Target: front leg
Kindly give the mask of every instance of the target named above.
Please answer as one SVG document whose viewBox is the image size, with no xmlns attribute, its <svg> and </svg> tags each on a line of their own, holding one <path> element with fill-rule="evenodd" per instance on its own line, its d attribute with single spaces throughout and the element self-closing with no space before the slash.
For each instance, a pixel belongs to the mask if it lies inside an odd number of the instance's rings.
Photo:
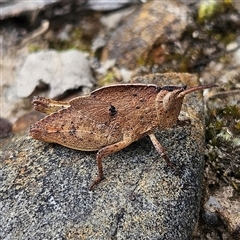
<svg viewBox="0 0 240 240">
<path fill-rule="evenodd" d="M 163 147 L 159 142 L 155 136 L 154 134 L 149 134 L 149 136 L 155 148 L 160 155 L 162 157 L 163 157 L 167 164 L 177 172 L 178 172 L 177 168 L 176 167 L 169 159 L 166 153 L 164 148 Z"/>
<path fill-rule="evenodd" d="M 191 124 L 191 120 L 186 118 L 187 119 L 181 119 L 183 120 L 178 119 L 177 121 L 177 125 L 181 127 L 188 126 Z"/>
<path fill-rule="evenodd" d="M 92 190 L 94 186 L 101 182 L 103 180 L 104 176 L 103 174 L 102 159 L 107 156 L 111 154 L 121 150 L 125 148 L 126 147 L 131 144 L 131 141 L 124 140 L 119 142 L 105 147 L 101 149 L 97 152 L 96 158 L 98 169 L 98 175 L 96 179 L 93 182 L 90 187 L 90 190 Z"/>
</svg>

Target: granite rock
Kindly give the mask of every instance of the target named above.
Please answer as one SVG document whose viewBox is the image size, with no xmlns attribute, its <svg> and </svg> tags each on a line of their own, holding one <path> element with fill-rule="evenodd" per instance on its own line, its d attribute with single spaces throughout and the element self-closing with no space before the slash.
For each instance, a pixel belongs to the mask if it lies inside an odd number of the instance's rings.
<svg viewBox="0 0 240 240">
<path fill-rule="evenodd" d="M 191 119 L 191 124 L 180 126 L 164 131 L 160 131 L 155 135 L 166 149 L 171 160 L 178 168 L 180 173 L 176 174 L 157 153 L 147 137 L 104 159 L 104 167 L 105 179 L 91 192 L 88 188 L 97 173 L 97 168 L 95 160 L 95 153 L 83 152 L 70 149 L 54 144 L 44 143 L 30 138 L 26 132 L 16 136 L 0 150 L 1 157 L 0 168 L 1 174 L 0 216 L 1 220 L 0 239 L 7 239 L 190 239 L 198 219 L 198 215 L 203 173 L 204 136 L 203 123 L 204 117 L 201 93 L 199 92 L 186 97 L 183 107 L 182 117 L 187 117 Z M 169 84 L 169 79 L 174 79 L 173 83 L 179 84 L 181 79 L 191 85 L 197 85 L 197 78 L 189 74 L 182 75 L 176 74 L 158 74 L 134 79 L 137 81 L 157 83 L 161 85 Z"/>
</svg>

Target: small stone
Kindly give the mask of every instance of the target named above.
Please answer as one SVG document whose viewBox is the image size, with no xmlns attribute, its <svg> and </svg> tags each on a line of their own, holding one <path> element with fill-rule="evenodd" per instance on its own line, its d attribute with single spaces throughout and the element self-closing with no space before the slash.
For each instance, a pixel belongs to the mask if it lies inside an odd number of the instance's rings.
<svg viewBox="0 0 240 240">
<path fill-rule="evenodd" d="M 12 125 L 7 119 L 1 118 L 0 118 L 0 138 L 2 138 L 10 136 L 12 132 Z"/>
<path fill-rule="evenodd" d="M 139 64 L 142 65 L 151 58 L 155 58 L 162 62 L 164 54 L 164 47 L 160 46 L 168 42 L 173 42 L 177 41 L 186 27 L 189 21 L 188 14 L 188 10 L 187 6 L 175 1 L 149 1 L 143 5 L 127 18 L 123 25 L 120 26 L 112 35 L 103 51 L 102 58 L 103 62 L 109 59 L 116 59 L 116 65 L 130 69 L 135 69 Z M 153 51 L 154 46 L 158 46 L 156 55 L 156 49 Z"/>
<path fill-rule="evenodd" d="M 89 62 L 86 58 L 85 54 L 79 51 L 75 50 L 70 50 L 62 52 L 58 52 L 53 50 L 47 50 L 30 54 L 27 58 L 17 77 L 17 93 L 19 97 L 26 97 L 30 96 L 38 85 L 42 83 L 49 84 L 50 90 L 49 97 L 54 98 L 58 96 L 63 94 L 66 90 L 77 89 L 80 87 L 85 87 L 92 88 L 94 80 L 91 71 Z"/>
<path fill-rule="evenodd" d="M 28 112 L 30 113 L 25 114 L 13 123 L 12 129 L 13 133 L 18 133 L 22 131 L 27 129 L 30 125 L 39 120 L 45 116 L 46 115 L 39 112 L 35 111 Z"/>
</svg>

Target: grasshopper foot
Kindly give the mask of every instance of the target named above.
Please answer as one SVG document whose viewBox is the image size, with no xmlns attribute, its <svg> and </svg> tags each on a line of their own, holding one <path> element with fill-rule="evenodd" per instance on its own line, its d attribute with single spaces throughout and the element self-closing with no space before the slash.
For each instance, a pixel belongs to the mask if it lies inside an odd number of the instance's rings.
<svg viewBox="0 0 240 240">
<path fill-rule="evenodd" d="M 165 153 L 160 156 L 163 157 L 169 167 L 170 167 L 174 170 L 177 175 L 179 175 L 179 170 L 176 166 L 176 165 L 172 163 L 166 154 Z"/>
<path fill-rule="evenodd" d="M 177 126 L 184 127 L 185 126 L 189 126 L 191 124 L 191 120 L 189 119 L 185 119 L 181 120 L 179 118 L 177 121 Z"/>
<path fill-rule="evenodd" d="M 104 178 L 105 177 L 101 176 L 103 177 L 97 176 L 92 183 L 89 188 L 90 191 L 93 191 L 94 187 L 100 183 Z"/>
</svg>

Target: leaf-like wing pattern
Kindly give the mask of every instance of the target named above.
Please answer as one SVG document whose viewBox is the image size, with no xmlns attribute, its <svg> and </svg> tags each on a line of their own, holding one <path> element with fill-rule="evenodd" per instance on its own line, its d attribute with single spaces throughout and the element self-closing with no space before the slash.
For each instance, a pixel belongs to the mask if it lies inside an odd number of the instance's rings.
<svg viewBox="0 0 240 240">
<path fill-rule="evenodd" d="M 92 92 L 90 96 L 95 99 L 101 101 L 108 102 L 117 109 L 118 115 L 126 118 L 134 118 L 138 115 L 144 114 L 143 110 L 150 111 L 149 108 L 153 107 L 154 108 L 155 106 L 154 102 L 156 97 L 158 93 L 161 89 L 157 85 L 135 84 L 118 84 L 120 85 L 110 86 L 104 87 Z"/>
<path fill-rule="evenodd" d="M 109 103 L 95 99 L 90 96 L 88 97 L 78 97 L 71 100 L 70 103 L 71 107 L 73 108 L 83 116 L 87 117 L 96 122 L 105 124 L 110 122 L 111 121 L 111 117 L 116 114 L 116 108 Z"/>
</svg>

